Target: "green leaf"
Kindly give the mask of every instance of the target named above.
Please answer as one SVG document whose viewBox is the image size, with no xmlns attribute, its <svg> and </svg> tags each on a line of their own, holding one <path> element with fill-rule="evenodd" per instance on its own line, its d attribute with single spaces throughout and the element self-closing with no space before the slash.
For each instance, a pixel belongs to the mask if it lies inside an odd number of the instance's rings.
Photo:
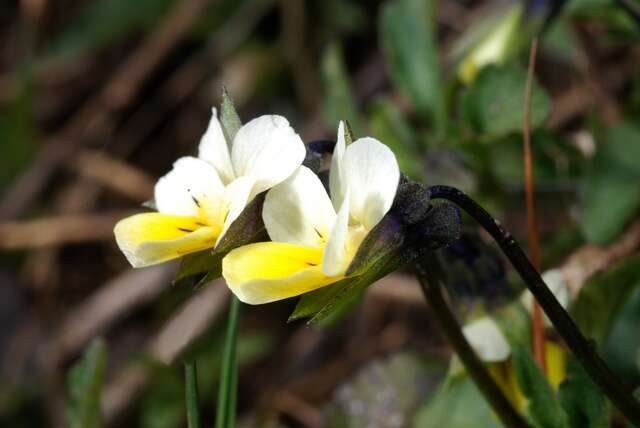
<svg viewBox="0 0 640 428">
<path fill-rule="evenodd" d="M 72 368 L 68 375 L 68 384 L 70 400 L 67 406 L 67 420 L 70 428 L 97 428 L 102 426 L 100 405 L 101 399 L 101 392 L 107 361 L 107 347 L 103 339 L 94 339 L 82 356 L 82 360 Z"/>
<path fill-rule="evenodd" d="M 500 424 L 486 401 L 471 379 L 467 375 L 448 379 L 441 387 L 436 394 L 418 413 L 414 424 L 414 428 L 493 428 L 501 428 Z"/>
<path fill-rule="evenodd" d="M 34 130 L 36 129 L 34 104 L 35 96 L 33 83 L 29 72 L 21 85 L 22 85 L 15 98 L 9 101 L 0 111 L 0 191 L 4 190 L 5 186 L 11 182 L 29 163 L 36 152 L 35 138 L 36 134 Z"/>
<path fill-rule="evenodd" d="M 414 131 L 404 118 L 396 105 L 386 98 L 379 98 L 373 104 L 370 119 L 370 126 L 372 134 L 385 143 L 395 154 L 401 170 L 412 179 L 416 180 L 420 180 L 424 178 L 424 160 L 416 143 L 417 138 Z"/>
<path fill-rule="evenodd" d="M 446 114 L 438 60 L 438 51 L 435 39 L 435 2 L 431 0 L 395 0 L 387 4 L 382 11 L 379 24 L 379 31 L 381 35 L 381 44 L 386 55 L 391 77 L 394 83 L 411 101 L 416 110 L 423 118 L 431 120 L 441 135 L 446 128 Z"/>
<path fill-rule="evenodd" d="M 640 326 L 640 281 L 638 281 L 633 291 L 617 314 L 602 350 L 604 359 L 610 366 L 613 371 L 630 384 L 640 384 L 640 335 L 638 335 L 638 326 Z"/>
<path fill-rule="evenodd" d="M 323 53 L 321 61 L 321 75 L 325 94 L 323 102 L 323 111 L 325 120 L 330 127 L 337 127 L 340 120 L 347 120 L 351 126 L 356 135 L 362 135 L 363 131 L 362 122 L 354 96 L 351 90 L 348 74 L 344 62 L 344 58 L 342 48 L 337 44 L 331 44 Z"/>
<path fill-rule="evenodd" d="M 529 314 L 523 305 L 518 301 L 506 305 L 495 312 L 492 317 L 499 327 L 501 331 L 505 336 L 511 347 L 518 346 L 525 346 L 531 343 L 531 320 Z"/>
<path fill-rule="evenodd" d="M 635 160 L 640 158 L 640 128 L 627 123 L 623 123 L 608 130 L 604 143 L 599 145 L 593 164 L 593 168 L 584 179 L 583 188 L 582 208 L 583 212 L 581 225 L 584 233 L 589 241 L 600 244 L 604 244 L 610 242 L 620 234 L 640 208 L 640 165 Z"/>
<path fill-rule="evenodd" d="M 602 393 L 586 373 L 580 364 L 573 358 L 567 362 L 567 378 L 560 386 L 558 394 L 561 403 L 569 418 L 569 423 L 572 428 L 605 428 L 609 426 L 609 408 L 608 403 Z"/>
<path fill-rule="evenodd" d="M 464 111 L 473 129 L 478 133 L 494 137 L 520 131 L 523 125 L 524 111 L 524 96 L 527 78 L 527 71 L 515 66 L 509 65 L 507 66 L 489 66 L 482 69 L 462 99 Z M 544 89 L 534 82 L 531 99 L 531 128 L 539 127 L 547 117 L 550 109 L 549 97 Z"/>
<path fill-rule="evenodd" d="M 44 55 L 49 56 L 60 56 L 69 58 L 95 51 L 124 39 L 131 35 L 145 30 L 152 27 L 169 9 L 174 4 L 174 0 L 137 0 L 133 9 L 130 0 L 100 0 L 87 3 L 87 7 L 76 17 L 72 19 L 64 31 L 54 38 Z"/>
<path fill-rule="evenodd" d="M 570 309 L 573 318 L 585 335 L 592 338 L 600 344 L 604 341 L 618 312 L 628 299 L 633 290 L 640 286 L 640 254 L 636 254 L 625 259 L 615 265 L 608 272 L 597 274 L 586 282 Z"/>
<path fill-rule="evenodd" d="M 535 184 L 542 186 L 564 186 L 575 183 L 580 175 L 585 159 L 573 146 L 563 139 L 540 130 L 532 134 L 533 165 Z M 523 142 L 520 134 L 511 134 L 494 142 L 488 147 L 491 171 L 503 188 L 508 189 L 522 186 L 524 182 L 523 155 Z"/>
<path fill-rule="evenodd" d="M 242 125 L 240 118 L 235 108 L 234 103 L 225 87 L 223 88 L 222 97 L 220 119 L 228 144 L 232 142 L 236 134 Z"/>
<path fill-rule="evenodd" d="M 534 423 L 536 427 L 543 428 L 569 428 L 569 424 L 567 416 L 553 390 L 526 347 L 517 346 L 512 348 L 512 360 L 518 384 L 523 393 L 528 400 L 527 412 L 530 418 Z"/>
</svg>

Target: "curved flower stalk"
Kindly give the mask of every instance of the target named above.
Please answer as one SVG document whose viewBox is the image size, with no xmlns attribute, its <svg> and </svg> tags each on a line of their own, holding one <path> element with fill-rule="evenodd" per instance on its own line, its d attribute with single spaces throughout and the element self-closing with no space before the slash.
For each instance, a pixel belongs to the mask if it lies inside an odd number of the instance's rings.
<svg viewBox="0 0 640 428">
<path fill-rule="evenodd" d="M 251 304 L 261 304 L 299 295 L 339 281 L 343 279 L 362 242 L 368 234 L 382 219 L 392 206 L 401 176 L 395 156 L 387 146 L 372 138 L 361 138 L 346 146 L 345 127 L 341 121 L 332 161 L 329 183 L 331 198 L 327 193 L 320 180 L 312 171 L 303 166 L 285 181 L 267 193 L 263 210 L 263 221 L 272 241 L 247 245 L 231 251 L 222 261 L 223 275 L 232 291 L 241 301 Z"/>
<path fill-rule="evenodd" d="M 214 108 L 209 125 L 200 142 L 198 157 L 182 157 L 175 162 L 172 170 L 158 181 L 154 190 L 155 202 L 158 212 L 138 214 L 124 219 L 116 224 L 114 231 L 117 243 L 133 267 L 149 266 L 192 253 L 215 247 L 229 228 L 255 196 L 284 181 L 301 165 L 306 152 L 303 142 L 284 117 L 273 115 L 260 116 L 240 128 L 229 145 Z"/>
</svg>

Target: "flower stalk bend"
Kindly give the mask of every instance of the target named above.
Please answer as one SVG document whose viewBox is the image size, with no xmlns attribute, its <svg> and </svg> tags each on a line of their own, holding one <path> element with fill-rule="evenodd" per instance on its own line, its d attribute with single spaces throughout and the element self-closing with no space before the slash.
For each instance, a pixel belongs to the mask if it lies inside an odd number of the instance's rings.
<svg viewBox="0 0 640 428">
<path fill-rule="evenodd" d="M 459 190 L 448 186 L 433 186 L 429 188 L 431 200 L 444 199 L 457 205 L 482 226 L 493 238 L 513 265 L 560 335 L 593 380 L 611 401 L 629 421 L 636 425 L 640 426 L 640 403 L 634 398 L 632 394 L 612 372 L 596 352 L 594 344 L 585 338 L 570 316 L 564 309 L 547 286 L 511 234 L 503 229 L 501 225 L 485 210 L 468 196 Z"/>
</svg>

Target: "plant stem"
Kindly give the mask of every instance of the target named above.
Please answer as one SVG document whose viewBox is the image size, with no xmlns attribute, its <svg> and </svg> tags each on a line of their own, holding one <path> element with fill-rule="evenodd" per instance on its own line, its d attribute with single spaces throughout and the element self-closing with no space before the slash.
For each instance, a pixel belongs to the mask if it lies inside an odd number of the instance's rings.
<svg viewBox="0 0 640 428">
<path fill-rule="evenodd" d="M 512 235 L 504 230 L 501 226 L 487 211 L 465 194 L 457 189 L 446 186 L 433 186 L 429 188 L 431 199 L 445 199 L 454 203 L 464 210 L 486 230 L 498 244 L 512 264 L 536 299 L 540 304 L 558 332 L 593 380 L 628 420 L 634 424 L 640 426 L 640 404 L 633 396 L 631 392 L 612 372 L 596 352 L 594 344 L 584 337 L 572 319 L 555 298 Z"/>
<path fill-rule="evenodd" d="M 531 145 L 531 101 L 538 40 L 534 37 L 531 46 L 526 86 L 524 97 L 523 138 L 523 144 L 526 198 L 529 253 L 534 266 L 538 271 L 540 268 L 540 247 L 534 196 L 535 184 L 533 166 L 533 155 Z M 532 331 L 534 356 L 543 372 L 546 373 L 545 345 L 545 336 L 543 316 L 539 303 L 534 298 L 533 303 L 533 314 Z"/>
<path fill-rule="evenodd" d="M 185 398 L 187 414 L 188 428 L 200 428 L 200 421 L 198 403 L 199 405 L 199 399 L 197 381 L 197 370 L 195 361 L 189 361 L 184 363 L 185 379 Z"/>
<path fill-rule="evenodd" d="M 221 371 L 221 375 L 218 394 L 216 422 L 216 428 L 234 428 L 235 420 L 237 389 L 237 364 L 236 351 L 237 343 L 240 302 L 237 298 L 232 297 L 230 307 Z"/>
<path fill-rule="evenodd" d="M 477 356 L 465 337 L 456 319 L 443 296 L 437 270 L 429 261 L 429 256 L 425 256 L 424 261 L 416 264 L 420 284 L 426 299 L 434 312 L 441 327 L 470 376 L 505 426 L 509 428 L 524 428 L 530 426 L 513 407 L 485 368 L 484 364 Z"/>
</svg>

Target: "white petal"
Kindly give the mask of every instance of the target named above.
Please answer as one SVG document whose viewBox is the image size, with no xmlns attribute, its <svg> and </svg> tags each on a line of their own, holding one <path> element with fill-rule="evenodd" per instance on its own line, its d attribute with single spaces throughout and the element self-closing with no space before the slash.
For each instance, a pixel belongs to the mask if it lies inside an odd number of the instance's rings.
<svg viewBox="0 0 640 428">
<path fill-rule="evenodd" d="M 348 191 L 339 211 L 324 252 L 322 268 L 325 275 L 330 276 L 337 276 L 345 273 L 349 265 L 350 261 L 347 255 L 346 243 L 347 239 L 349 224 L 349 194 Z"/>
<path fill-rule="evenodd" d="M 225 208 L 224 187 L 214 167 L 206 161 L 192 157 L 184 157 L 179 159 L 174 163 L 173 168 L 169 173 L 159 179 L 155 187 L 155 200 L 157 209 L 160 213 L 190 216 L 208 216 L 215 220 Z"/>
<path fill-rule="evenodd" d="M 490 317 L 482 317 L 464 326 L 463 333 L 472 347 L 478 355 L 480 359 L 486 362 L 493 362 L 504 361 L 509 357 L 511 350 L 506 338 L 497 325 Z"/>
<path fill-rule="evenodd" d="M 381 220 L 391 207 L 395 196 L 400 176 L 398 164 L 392 151 L 385 145 L 373 138 L 368 137 L 357 140 L 346 148 L 342 162 L 343 179 L 350 196 L 350 216 L 370 230 Z"/>
<path fill-rule="evenodd" d="M 542 274 L 542 278 L 563 308 L 567 308 L 571 299 L 570 291 L 563 274 L 560 270 L 556 269 L 546 271 Z M 533 296 L 530 291 L 527 290 L 522 293 L 520 300 L 530 314 L 533 312 Z M 545 314 L 544 320 L 546 326 L 551 326 L 551 323 Z"/>
<path fill-rule="evenodd" d="M 343 121 L 340 121 L 339 124 L 336 144 L 333 152 L 330 170 L 330 175 L 329 184 L 332 201 L 336 210 L 340 209 L 344 198 L 345 188 L 345 183 L 343 177 L 343 159 L 346 145 L 345 138 L 345 126 Z"/>
<path fill-rule="evenodd" d="M 267 193 L 263 209 L 263 221 L 271 239 L 276 242 L 282 242 L 315 247 L 324 244 L 329 238 L 336 216 L 330 200 L 319 178 L 307 167 L 302 166 L 286 180 L 273 188 Z"/>
<path fill-rule="evenodd" d="M 286 118 L 275 115 L 257 117 L 241 127 L 234 138 L 231 156 L 233 166 L 237 177 L 248 176 L 255 179 L 256 183 L 252 192 L 252 196 L 266 190 L 283 181 L 293 173 L 301 164 L 305 156 L 305 149 L 304 144 L 299 136 L 290 126 Z"/>
<path fill-rule="evenodd" d="M 231 161 L 229 147 L 225 137 L 220 123 L 217 117 L 217 112 L 215 108 L 212 108 L 212 115 L 207 129 L 205 133 L 202 137 L 199 146 L 199 152 L 198 157 L 212 164 L 216 169 L 221 179 L 225 183 L 230 183 L 235 177 Z"/>
<path fill-rule="evenodd" d="M 240 177 L 233 181 L 226 187 L 225 192 L 228 208 L 228 212 L 225 219 L 223 228 L 217 240 L 216 246 L 220 241 L 231 225 L 240 215 L 249 202 L 250 202 L 249 197 L 255 181 L 249 177 Z"/>
</svg>

